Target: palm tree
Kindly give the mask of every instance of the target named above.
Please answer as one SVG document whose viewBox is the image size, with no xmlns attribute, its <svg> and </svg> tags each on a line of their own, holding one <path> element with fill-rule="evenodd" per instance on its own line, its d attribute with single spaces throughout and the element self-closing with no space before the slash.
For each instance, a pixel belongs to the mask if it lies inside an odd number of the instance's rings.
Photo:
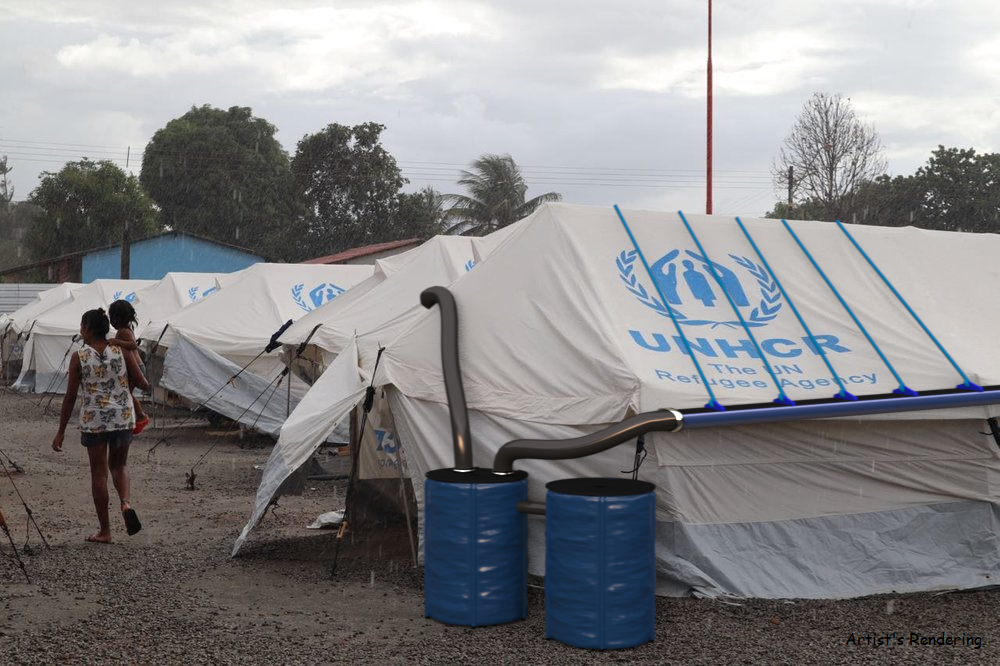
<svg viewBox="0 0 1000 666">
<path fill-rule="evenodd" d="M 561 200 L 561 195 L 554 192 L 546 193 L 525 201 L 527 186 L 519 168 L 510 155 L 484 154 L 472 164 L 470 170 L 462 171 L 458 183 L 467 189 L 469 196 L 456 194 L 444 195 L 453 206 L 444 213 L 444 221 L 449 225 L 445 232 L 480 236 L 493 232 L 525 217 L 545 202 Z"/>
</svg>

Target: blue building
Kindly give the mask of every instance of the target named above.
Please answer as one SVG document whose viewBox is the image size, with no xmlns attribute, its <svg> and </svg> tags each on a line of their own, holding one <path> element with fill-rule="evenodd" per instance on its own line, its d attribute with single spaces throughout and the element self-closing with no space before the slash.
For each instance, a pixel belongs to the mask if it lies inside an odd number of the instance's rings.
<svg viewBox="0 0 1000 666">
<path fill-rule="evenodd" d="M 207 272 L 226 273 L 240 270 L 265 259 L 247 249 L 196 236 L 188 233 L 173 231 L 130 243 L 129 248 L 129 279 L 161 279 L 169 272 Z M 121 277 L 121 245 L 86 251 L 81 258 L 81 282 L 88 283 L 95 279 L 116 279 Z"/>
</svg>

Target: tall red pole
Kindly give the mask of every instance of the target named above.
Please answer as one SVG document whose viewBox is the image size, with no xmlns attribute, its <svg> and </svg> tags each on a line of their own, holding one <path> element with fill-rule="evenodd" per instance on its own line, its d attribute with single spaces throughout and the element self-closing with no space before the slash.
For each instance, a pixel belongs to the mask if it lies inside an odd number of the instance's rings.
<svg viewBox="0 0 1000 666">
<path fill-rule="evenodd" d="M 712 0 L 708 0 L 708 49 L 707 72 L 707 162 L 706 175 L 707 179 L 706 198 L 706 214 L 712 214 L 713 210 L 712 190 L 713 174 L 713 103 L 712 62 Z"/>
</svg>

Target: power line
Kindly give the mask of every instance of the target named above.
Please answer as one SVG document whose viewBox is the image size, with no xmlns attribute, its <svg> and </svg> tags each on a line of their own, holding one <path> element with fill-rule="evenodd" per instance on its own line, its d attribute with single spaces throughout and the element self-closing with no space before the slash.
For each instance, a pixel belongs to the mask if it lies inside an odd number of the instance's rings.
<svg viewBox="0 0 1000 666">
<path fill-rule="evenodd" d="M 610 174 L 621 173 L 667 176 L 701 177 L 701 171 L 696 169 L 659 169 L 643 167 L 625 167 L 518 164 L 522 173 L 531 172 L 552 171 L 560 173 L 575 172 L 598 172 Z M 65 154 L 86 156 L 78 151 L 69 150 L 65 147 L 89 147 L 101 149 L 104 154 L 125 156 L 130 151 L 129 147 L 54 142 L 16 139 L 0 140 L 0 149 L 5 146 L 36 151 L 50 151 L 41 153 L 28 153 L 34 155 Z M 434 170 L 440 171 L 452 169 L 462 171 L 470 169 L 470 164 L 453 162 L 410 160 L 396 160 L 397 165 L 403 168 Z M 183 152 L 164 152 L 159 156 L 199 160 L 215 160 L 220 161 L 233 160 L 232 156 L 222 155 L 200 151 L 187 151 Z M 745 170 L 716 170 L 722 174 L 743 174 L 751 178 L 765 178 L 771 181 L 771 174 L 767 171 Z M 133 153 L 138 156 L 144 152 L 145 146 L 139 146 Z"/>
<path fill-rule="evenodd" d="M 701 171 L 694 169 L 658 169 L 642 167 L 609 167 L 553 165 L 519 165 L 522 174 L 530 185 L 577 187 L 665 189 L 697 188 L 701 186 Z M 73 148 L 99 148 L 92 161 L 106 161 L 121 166 L 132 160 L 130 148 L 103 145 L 19 139 L 0 140 L 0 151 L 17 161 L 47 164 L 62 164 L 92 158 Z M 227 168 L 240 170 L 244 174 L 263 173 L 271 169 L 252 165 L 257 155 L 235 156 L 202 151 L 164 152 L 158 157 L 170 162 L 169 167 L 191 169 Z M 395 160 L 402 176 L 409 181 L 455 184 L 470 165 L 451 162 L 412 160 Z M 755 200 L 772 194 L 772 178 L 769 172 L 745 170 L 716 170 L 715 185 L 724 190 L 748 190 L 757 192 L 738 197 L 735 201 Z M 141 155 L 138 149 L 133 155 Z M 345 169 L 344 174 L 353 172 Z"/>
<path fill-rule="evenodd" d="M 556 178 L 611 182 L 659 182 L 666 179 L 676 183 L 689 181 L 693 184 L 700 184 L 700 175 L 678 171 L 657 171 L 649 169 L 638 169 L 633 172 L 625 169 L 612 169 L 605 172 L 595 168 L 582 168 L 578 171 L 549 169 L 544 171 L 524 167 L 520 172 L 527 178 Z M 105 157 L 57 152 L 28 152 L 21 150 L 5 151 L 6 156 L 22 161 L 49 163 L 62 163 L 87 159 L 91 161 L 108 161 L 118 164 L 126 162 L 124 157 Z M 179 155 L 165 155 L 182 159 L 182 168 L 197 168 L 211 161 L 217 166 L 231 166 L 247 170 L 241 163 L 253 160 L 220 155 Z M 410 166 L 405 163 L 396 162 L 402 172 L 413 176 L 430 178 L 445 176 L 452 181 L 456 181 L 462 175 L 460 170 L 441 167 Z M 746 174 L 742 172 L 730 172 L 734 174 L 719 178 L 719 182 L 771 185 L 770 176 Z"/>
<path fill-rule="evenodd" d="M 121 150 L 122 146 L 113 146 L 90 144 L 67 143 L 46 141 L 25 140 L 17 139 L 9 139 L 4 142 L 15 142 L 19 143 L 43 145 L 78 147 L 86 147 L 101 148 Z"/>
</svg>

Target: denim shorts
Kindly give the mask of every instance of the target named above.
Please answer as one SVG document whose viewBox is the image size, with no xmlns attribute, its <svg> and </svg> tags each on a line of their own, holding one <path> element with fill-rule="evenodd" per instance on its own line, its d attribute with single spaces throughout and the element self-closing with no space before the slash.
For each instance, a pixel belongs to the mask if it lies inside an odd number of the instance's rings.
<svg viewBox="0 0 1000 666">
<path fill-rule="evenodd" d="M 106 443 L 110 448 L 122 448 L 130 446 L 133 436 L 133 432 L 130 428 L 129 430 L 123 430 L 99 432 L 81 432 L 81 444 L 85 447 L 89 447 Z"/>
</svg>

